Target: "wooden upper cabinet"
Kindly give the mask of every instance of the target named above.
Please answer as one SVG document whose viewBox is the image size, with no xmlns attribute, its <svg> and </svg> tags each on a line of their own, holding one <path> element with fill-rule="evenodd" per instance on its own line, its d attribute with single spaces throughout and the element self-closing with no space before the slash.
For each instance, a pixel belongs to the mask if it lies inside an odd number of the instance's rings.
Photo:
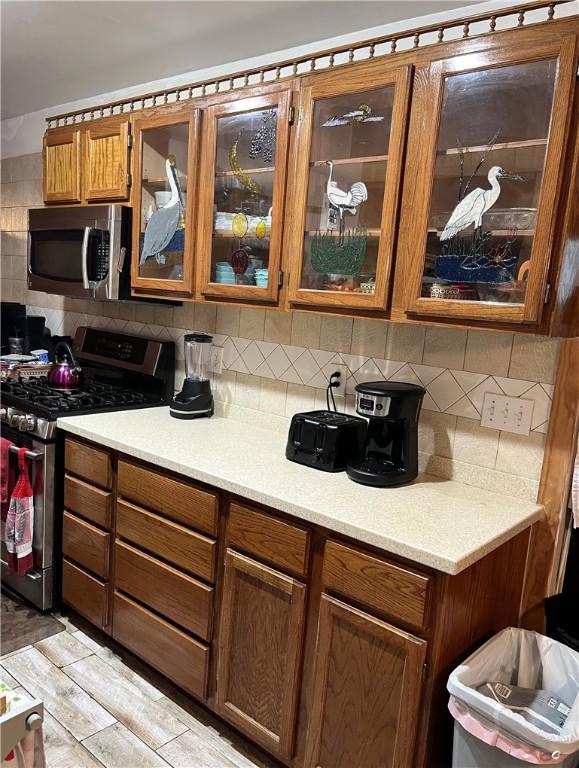
<svg viewBox="0 0 579 768">
<path fill-rule="evenodd" d="M 132 269 L 132 288 L 147 292 L 186 297 L 193 295 L 194 208 L 199 110 L 189 107 L 181 111 L 142 116 L 134 120 L 134 167 Z"/>
<path fill-rule="evenodd" d="M 299 119 L 295 150 L 296 166 L 291 209 L 286 217 L 286 231 L 292 234 L 289 301 L 295 304 L 347 307 L 365 309 L 385 309 L 389 285 L 409 98 L 410 67 L 392 67 L 382 62 L 369 62 L 304 78 L 300 91 Z"/>
<path fill-rule="evenodd" d="M 496 48 L 432 62 L 418 107 L 422 112 L 409 139 L 408 156 L 419 156 L 415 177 L 409 180 L 414 192 L 405 199 L 401 227 L 401 255 L 406 267 L 406 312 L 425 315 L 514 323 L 538 323 L 544 303 L 549 262 L 551 257 L 575 76 L 575 36 L 562 34 L 555 39 L 508 47 Z"/>
<path fill-rule="evenodd" d="M 427 643 L 324 594 L 321 603 L 314 679 L 313 706 L 308 729 L 305 768 L 350 768 L 357 765 L 366 768 L 412 768 L 415 736 L 417 732 L 422 679 Z"/>
<path fill-rule="evenodd" d="M 289 760 L 293 755 L 294 738 L 305 615 L 305 584 L 228 549 L 226 554 L 219 642 L 216 700 L 216 710 L 248 736 L 282 759 Z"/>
<path fill-rule="evenodd" d="M 50 130 L 46 133 L 43 140 L 43 191 L 44 201 L 48 203 L 73 203 L 81 201 L 81 131 L 77 128 L 68 127 Z"/>
<path fill-rule="evenodd" d="M 197 255 L 200 292 L 207 297 L 260 301 L 272 303 L 277 300 L 281 280 L 280 268 L 291 98 L 291 90 L 287 87 L 240 100 L 229 96 L 227 101 L 210 106 L 204 113 L 200 177 L 198 243 Z"/>
<path fill-rule="evenodd" d="M 116 118 L 102 120 L 89 124 L 84 133 L 84 197 L 88 202 L 107 200 L 126 200 L 129 195 L 129 176 L 130 124 L 127 119 L 120 120 Z"/>
</svg>

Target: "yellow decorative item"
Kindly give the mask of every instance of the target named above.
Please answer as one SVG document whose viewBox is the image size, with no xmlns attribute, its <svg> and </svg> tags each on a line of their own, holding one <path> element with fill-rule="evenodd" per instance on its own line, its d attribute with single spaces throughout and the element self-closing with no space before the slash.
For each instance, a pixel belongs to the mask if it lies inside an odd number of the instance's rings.
<svg viewBox="0 0 579 768">
<path fill-rule="evenodd" d="M 356 115 L 353 119 L 357 122 L 364 122 L 371 114 L 371 110 L 370 106 L 365 103 L 361 103 L 357 108 L 357 110 L 360 114 Z"/>
<path fill-rule="evenodd" d="M 244 237 L 248 230 L 248 220 L 245 214 L 240 212 L 235 215 L 232 221 L 232 229 L 233 233 L 236 237 L 240 238 Z"/>
<path fill-rule="evenodd" d="M 234 176 L 241 184 L 247 190 L 256 194 L 260 193 L 261 189 L 260 185 L 245 171 L 240 166 L 237 160 L 237 156 L 238 140 L 231 147 L 229 155 L 230 166 Z"/>
<path fill-rule="evenodd" d="M 255 231 L 257 239 L 262 239 L 266 236 L 267 232 L 267 228 L 265 220 L 261 219 L 256 226 Z"/>
</svg>

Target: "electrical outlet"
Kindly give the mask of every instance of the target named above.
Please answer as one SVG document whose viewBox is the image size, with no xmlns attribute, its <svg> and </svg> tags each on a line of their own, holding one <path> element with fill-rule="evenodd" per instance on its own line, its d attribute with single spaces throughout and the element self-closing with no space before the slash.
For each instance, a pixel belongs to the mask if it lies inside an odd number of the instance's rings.
<svg viewBox="0 0 579 768">
<path fill-rule="evenodd" d="M 340 375 L 339 386 L 332 389 L 333 390 L 334 397 L 340 396 L 341 397 L 345 397 L 346 380 L 349 374 L 349 370 L 347 366 L 342 364 L 334 364 L 330 363 L 323 367 L 323 372 L 328 382 L 329 382 L 331 375 L 337 371 Z"/>
<path fill-rule="evenodd" d="M 212 348 L 211 359 L 211 372 L 218 374 L 222 373 L 223 367 L 223 358 L 224 348 L 219 346 L 215 346 Z"/>
<path fill-rule="evenodd" d="M 528 435 L 530 431 L 534 405 L 534 400 L 504 396 L 493 393 L 486 393 L 484 397 L 481 421 L 481 425 L 490 428 L 519 434 Z"/>
</svg>

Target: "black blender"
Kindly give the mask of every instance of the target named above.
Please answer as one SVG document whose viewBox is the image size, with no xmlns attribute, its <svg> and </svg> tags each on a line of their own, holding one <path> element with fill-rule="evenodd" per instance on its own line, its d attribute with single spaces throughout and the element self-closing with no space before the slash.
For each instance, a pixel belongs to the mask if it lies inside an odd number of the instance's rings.
<svg viewBox="0 0 579 768">
<path fill-rule="evenodd" d="M 170 416 L 181 419 L 190 419 L 214 415 L 214 406 L 210 382 L 210 372 L 213 336 L 205 333 L 195 332 L 184 336 L 185 369 L 186 373 L 181 391 L 174 396 L 170 406 Z"/>
<path fill-rule="evenodd" d="M 418 475 L 418 418 L 425 391 L 421 386 L 401 382 L 379 381 L 360 384 L 356 386 L 356 412 L 369 420 L 363 457 L 348 464 L 347 473 L 351 479 L 362 484 L 381 487 L 399 485 L 410 482 Z"/>
</svg>

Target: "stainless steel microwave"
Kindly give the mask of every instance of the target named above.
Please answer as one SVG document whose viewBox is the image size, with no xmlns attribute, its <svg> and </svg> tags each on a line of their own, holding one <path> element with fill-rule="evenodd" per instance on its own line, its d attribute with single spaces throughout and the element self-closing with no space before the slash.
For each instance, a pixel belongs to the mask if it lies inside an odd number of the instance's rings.
<svg viewBox="0 0 579 768">
<path fill-rule="evenodd" d="M 100 300 L 130 299 L 130 259 L 131 209 L 120 205 L 54 207 L 28 210 L 28 287 L 33 290 L 59 295 Z"/>
</svg>

